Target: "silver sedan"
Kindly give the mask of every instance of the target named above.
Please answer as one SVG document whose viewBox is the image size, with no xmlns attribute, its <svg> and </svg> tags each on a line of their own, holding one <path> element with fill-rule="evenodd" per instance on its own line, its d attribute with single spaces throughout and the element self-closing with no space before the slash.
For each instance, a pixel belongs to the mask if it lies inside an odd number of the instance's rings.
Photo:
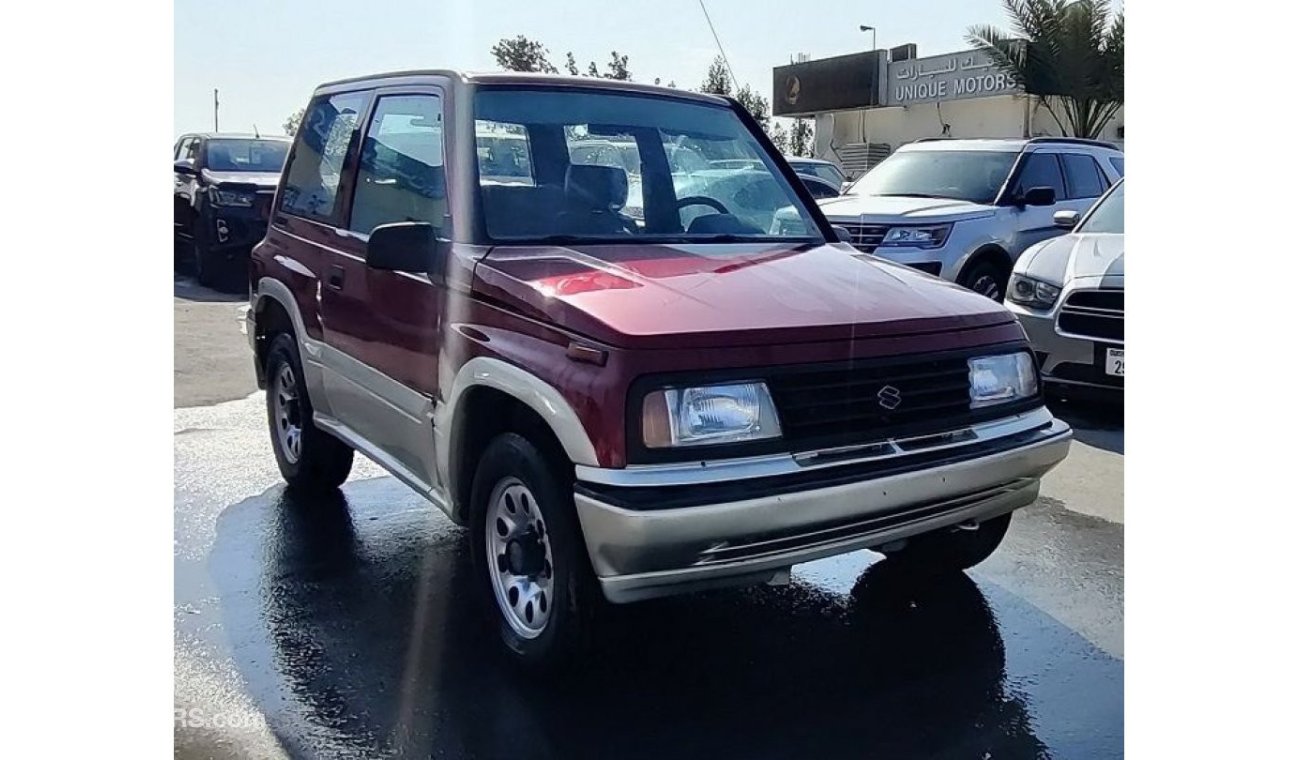
<svg viewBox="0 0 1300 760">
<path fill-rule="evenodd" d="M 1085 389 L 1122 392 L 1124 381 L 1124 184 L 1121 179 L 1080 220 L 1076 211 L 1060 211 L 1054 216 L 1056 225 L 1072 229 L 1069 234 L 1047 240 L 1028 249 L 1017 261 L 1009 285 L 1005 304 L 1017 315 L 1035 351 L 1045 384 L 1064 391 Z"/>
</svg>

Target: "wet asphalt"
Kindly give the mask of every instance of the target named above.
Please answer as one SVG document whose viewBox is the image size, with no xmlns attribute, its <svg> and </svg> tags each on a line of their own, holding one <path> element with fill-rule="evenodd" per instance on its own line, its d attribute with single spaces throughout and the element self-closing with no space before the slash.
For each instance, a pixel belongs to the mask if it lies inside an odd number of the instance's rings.
<svg viewBox="0 0 1300 760">
<path fill-rule="evenodd" d="M 795 567 L 791 586 L 713 592 L 610 609 L 599 635 L 601 644 L 580 669 L 552 682 L 524 677 L 503 659 L 470 584 L 466 535 L 423 500 L 359 456 L 351 480 L 331 496 L 304 496 L 284 489 L 271 456 L 260 393 L 224 402 L 175 409 L 175 740 L 177 757 L 321 757 L 558 758 L 797 757 L 1108 758 L 1123 754 L 1123 525 L 1111 506 L 1088 506 L 1122 464 L 1123 433 L 1113 411 L 1070 405 L 1062 410 L 1083 433 L 1085 460 L 1101 476 L 1064 469 L 1035 505 L 1018 512 L 1001 550 L 967 576 L 920 588 L 875 554 L 859 552 Z"/>
</svg>

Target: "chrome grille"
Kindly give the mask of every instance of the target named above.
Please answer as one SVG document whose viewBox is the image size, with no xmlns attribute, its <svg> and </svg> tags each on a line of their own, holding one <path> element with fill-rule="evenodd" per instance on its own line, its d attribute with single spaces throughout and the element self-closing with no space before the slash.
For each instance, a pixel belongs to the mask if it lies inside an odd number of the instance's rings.
<svg viewBox="0 0 1300 760">
<path fill-rule="evenodd" d="M 888 232 L 889 227 L 882 225 L 868 225 L 836 222 L 832 221 L 833 225 L 840 226 L 846 229 L 851 235 L 851 244 L 856 248 L 864 252 L 873 253 Z"/>
<path fill-rule="evenodd" d="M 1081 290 L 1070 293 L 1061 308 L 1057 318 L 1057 329 L 1059 333 L 1112 343 L 1124 343 L 1124 290 L 1107 289 L 1103 290 Z"/>
</svg>

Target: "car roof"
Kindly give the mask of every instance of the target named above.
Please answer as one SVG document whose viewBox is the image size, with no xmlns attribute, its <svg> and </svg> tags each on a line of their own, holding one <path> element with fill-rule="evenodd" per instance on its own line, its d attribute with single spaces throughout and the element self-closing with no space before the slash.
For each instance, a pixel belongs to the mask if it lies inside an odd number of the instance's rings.
<svg viewBox="0 0 1300 760">
<path fill-rule="evenodd" d="M 1123 153 L 1112 144 L 1101 141 L 1078 138 L 1058 137 L 1038 137 L 1036 138 L 925 138 L 900 146 L 898 151 L 944 151 L 1031 152 L 1047 148 L 1058 148 L 1071 147 L 1117 154 Z"/>
<path fill-rule="evenodd" d="M 788 162 L 796 162 L 822 164 L 826 165 L 835 166 L 833 162 L 826 160 L 812 157 L 792 156 L 786 155 L 782 157 Z"/>
<path fill-rule="evenodd" d="M 362 86 L 391 86 L 403 84 L 434 83 L 438 80 L 448 79 L 464 85 L 503 85 L 595 89 L 664 96 L 718 105 L 728 105 L 728 100 L 720 96 L 661 86 L 595 77 L 587 77 L 529 72 L 471 72 L 447 69 L 419 69 L 378 73 L 323 83 L 316 88 L 316 94 L 352 89 Z"/>
<path fill-rule="evenodd" d="M 176 139 L 189 138 L 199 138 L 204 140 L 219 139 L 246 139 L 280 141 L 289 141 L 293 138 L 287 136 L 274 134 L 262 135 L 251 133 L 220 133 L 206 132 L 204 133 L 187 133 L 180 136 Z"/>
</svg>

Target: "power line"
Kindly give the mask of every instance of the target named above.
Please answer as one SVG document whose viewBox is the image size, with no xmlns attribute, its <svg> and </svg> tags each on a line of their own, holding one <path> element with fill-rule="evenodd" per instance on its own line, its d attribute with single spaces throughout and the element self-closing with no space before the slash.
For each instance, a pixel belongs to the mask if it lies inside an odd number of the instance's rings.
<svg viewBox="0 0 1300 760">
<path fill-rule="evenodd" d="M 715 29 L 703 0 L 699 0 L 699 3 L 718 48 L 734 87 L 739 89 L 740 85 L 734 73 Z"/>
</svg>

